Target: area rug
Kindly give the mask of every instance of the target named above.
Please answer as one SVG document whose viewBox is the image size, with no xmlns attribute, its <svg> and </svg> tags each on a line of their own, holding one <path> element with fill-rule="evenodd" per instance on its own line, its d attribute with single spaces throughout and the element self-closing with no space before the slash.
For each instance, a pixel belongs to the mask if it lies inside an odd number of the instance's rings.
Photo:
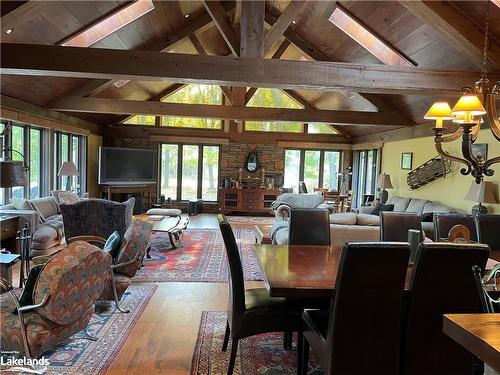
<svg viewBox="0 0 500 375">
<path fill-rule="evenodd" d="M 188 229 L 183 233 L 180 246 L 174 250 L 170 249 L 168 237 L 165 233 L 157 232 L 152 235 L 151 259 L 145 259 L 143 266 L 134 277 L 134 281 L 151 282 L 227 282 L 227 260 L 222 235 L 218 229 Z M 245 280 L 263 280 L 262 274 L 255 251 L 255 239 L 253 229 L 245 227 L 234 226 L 233 228 L 242 259 Z"/>
<path fill-rule="evenodd" d="M 283 333 L 268 333 L 254 336 L 240 340 L 233 375 L 255 375 L 259 374 L 266 375 L 292 375 L 297 373 L 296 360 L 297 356 L 295 338 L 293 350 L 288 351 L 283 349 Z M 230 345 L 227 352 L 221 352 L 227 317 L 224 312 L 211 312 L 203 311 L 197 342 L 193 355 L 191 370 L 191 375 L 217 375 L 226 373 L 229 357 Z M 314 375 L 323 374 L 311 354 L 308 375 Z"/>
<path fill-rule="evenodd" d="M 156 285 L 136 285 L 132 284 L 122 299 L 122 307 L 131 311 L 127 314 L 116 311 L 113 305 L 97 308 L 88 328 L 89 334 L 99 337 L 98 342 L 80 338 L 84 335 L 79 333 L 49 352 L 45 352 L 43 356 L 51 362 L 45 375 L 91 375 L 104 374 L 122 347 L 153 295 L 157 287 Z M 6 374 L 15 372 L 5 371 Z"/>
<path fill-rule="evenodd" d="M 270 224 L 274 224 L 275 220 L 275 216 L 264 216 L 266 217 L 258 216 L 226 216 L 228 220 L 231 225 L 255 225 Z"/>
</svg>

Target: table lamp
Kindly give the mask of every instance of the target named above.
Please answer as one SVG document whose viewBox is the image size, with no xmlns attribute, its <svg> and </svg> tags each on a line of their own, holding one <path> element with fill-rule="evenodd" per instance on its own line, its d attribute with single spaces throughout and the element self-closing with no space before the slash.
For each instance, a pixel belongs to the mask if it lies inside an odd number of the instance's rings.
<svg viewBox="0 0 500 375">
<path fill-rule="evenodd" d="M 78 170 L 74 163 L 71 161 L 64 161 L 58 173 L 58 176 L 68 176 L 66 183 L 66 190 L 69 191 L 71 190 L 71 184 L 72 176 L 78 176 L 79 174 Z"/>
<path fill-rule="evenodd" d="M 388 198 L 388 193 L 385 189 L 391 189 L 393 188 L 389 174 L 382 173 L 381 175 L 380 173 L 377 183 L 377 185 L 381 192 L 380 193 L 380 203 L 384 204 L 385 203 L 387 202 Z"/>
<path fill-rule="evenodd" d="M 472 201 L 478 202 L 479 204 L 472 207 L 472 214 L 474 215 L 487 213 L 487 208 L 480 203 L 497 203 L 497 200 L 495 196 L 495 187 L 492 182 L 481 181 L 478 185 L 474 180 L 471 185 L 469 190 L 464 199 Z"/>
</svg>

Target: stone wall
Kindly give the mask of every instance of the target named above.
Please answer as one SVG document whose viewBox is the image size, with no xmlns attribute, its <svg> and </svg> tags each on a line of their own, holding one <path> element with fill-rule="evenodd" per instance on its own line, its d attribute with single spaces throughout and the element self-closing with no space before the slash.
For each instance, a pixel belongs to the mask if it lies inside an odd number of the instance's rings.
<svg viewBox="0 0 500 375">
<path fill-rule="evenodd" d="M 262 145 L 248 144 L 229 144 L 221 146 L 220 167 L 220 181 L 226 178 L 238 179 L 239 168 L 243 169 L 242 175 L 244 181 L 248 177 L 260 177 L 262 168 L 265 169 L 266 176 L 271 176 L 277 172 L 284 173 L 284 160 L 285 152 L 283 148 L 277 145 L 266 144 Z M 255 173 L 249 173 L 244 169 L 244 165 L 247 155 L 254 150 L 257 152 L 259 170 Z"/>
</svg>

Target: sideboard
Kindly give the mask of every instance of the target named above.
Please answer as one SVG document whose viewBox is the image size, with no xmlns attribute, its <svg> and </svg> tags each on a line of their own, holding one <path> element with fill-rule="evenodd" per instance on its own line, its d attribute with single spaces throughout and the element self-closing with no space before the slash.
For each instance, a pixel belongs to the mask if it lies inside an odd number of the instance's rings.
<svg viewBox="0 0 500 375">
<path fill-rule="evenodd" d="M 247 212 L 252 213 L 263 212 L 272 213 L 271 206 L 272 202 L 281 194 L 281 190 L 277 189 L 251 189 L 221 188 L 219 192 L 220 212 L 224 214 L 231 212 Z"/>
</svg>

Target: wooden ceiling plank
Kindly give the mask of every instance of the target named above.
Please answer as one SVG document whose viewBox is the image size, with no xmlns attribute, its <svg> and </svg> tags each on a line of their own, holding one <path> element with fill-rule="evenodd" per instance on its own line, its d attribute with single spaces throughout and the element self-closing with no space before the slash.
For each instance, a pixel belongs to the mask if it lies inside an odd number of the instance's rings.
<svg viewBox="0 0 500 375">
<path fill-rule="evenodd" d="M 240 43 L 240 57 L 255 57 L 262 58 L 264 55 L 264 25 L 265 1 L 259 0 L 252 1 L 243 1 L 241 6 L 240 29 L 241 40 Z"/>
<path fill-rule="evenodd" d="M 113 114 L 131 114 L 164 116 L 197 117 L 249 121 L 299 121 L 304 123 L 321 122 L 343 125 L 394 126 L 406 126 L 408 125 L 399 121 L 390 113 L 345 111 L 313 110 L 250 107 L 218 105 L 186 104 L 145 101 L 123 100 L 93 98 L 67 97 L 51 105 L 51 109 L 59 111 L 70 112 Z"/>
<path fill-rule="evenodd" d="M 304 61 L 190 55 L 141 51 L 116 50 L 20 44 L 7 44 L 1 43 L 1 74 L 59 77 L 143 80 L 240 86 L 298 89 L 321 91 L 348 91 L 378 93 L 458 96 L 460 87 L 475 81 L 477 77 L 477 72 L 450 70 L 432 70 L 410 67 L 330 62 Z M 493 80 L 497 80 L 500 74 L 492 72 L 489 77 Z"/>
<path fill-rule="evenodd" d="M 29 1 L 1 17 L 1 30 L 3 35 L 7 29 L 14 29 L 17 21 L 21 19 L 28 19 L 35 15 L 39 14 L 41 10 L 50 4 L 49 2 L 41 1 Z"/>
<path fill-rule="evenodd" d="M 229 23 L 226 13 L 226 11 L 223 7 L 220 1 L 216 0 L 204 0 L 203 3 L 207 11 L 212 18 L 217 28 L 221 34 L 231 51 L 234 56 L 239 56 L 240 46 L 239 39 Z"/>
<path fill-rule="evenodd" d="M 469 57 L 470 61 L 479 67 L 481 66 L 482 58 L 482 49 L 484 41 L 484 32 L 476 23 L 472 21 L 459 9 L 450 2 L 440 1 L 401 1 L 401 4 L 421 20 L 436 30 L 441 37 L 463 54 Z M 500 68 L 500 45 L 490 37 L 490 46 L 488 52 L 488 57 L 490 62 L 494 68 Z"/>
<path fill-rule="evenodd" d="M 206 56 L 208 55 L 206 51 L 197 36 L 194 33 L 189 35 L 189 38 L 194 47 L 198 53 L 198 54 L 202 56 Z M 220 86 L 221 89 L 224 95 L 231 105 L 233 100 L 232 92 L 231 88 L 227 86 Z"/>
<path fill-rule="evenodd" d="M 272 26 L 270 30 L 268 30 L 265 36 L 264 43 L 264 56 L 266 56 L 275 44 L 280 38 L 284 33 L 292 22 L 303 9 L 307 1 L 291 1 L 287 7 Z"/>
</svg>

